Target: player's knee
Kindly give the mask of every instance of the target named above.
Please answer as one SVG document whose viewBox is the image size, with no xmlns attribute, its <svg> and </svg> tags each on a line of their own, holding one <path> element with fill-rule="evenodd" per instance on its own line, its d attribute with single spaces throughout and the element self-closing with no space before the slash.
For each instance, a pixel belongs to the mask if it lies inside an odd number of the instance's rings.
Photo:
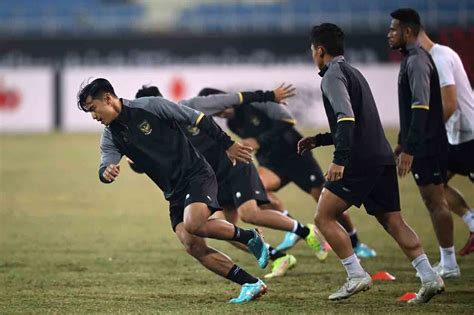
<svg viewBox="0 0 474 315">
<path fill-rule="evenodd" d="M 338 213 L 333 211 L 333 209 L 326 207 L 322 206 L 318 206 L 318 208 L 315 214 L 315 221 L 317 225 L 324 225 L 329 222 L 336 221 L 337 221 L 339 215 Z"/>
<path fill-rule="evenodd" d="M 252 224 L 255 223 L 257 216 L 257 211 L 259 211 L 258 207 L 254 204 L 244 203 L 238 209 L 239 214 L 242 221 L 246 223 Z"/>
<path fill-rule="evenodd" d="M 315 216 L 314 214 L 314 219 L 315 225 L 316 225 L 318 229 L 322 230 L 328 221 L 328 217 L 325 214 L 320 211 L 316 211 Z"/>
<path fill-rule="evenodd" d="M 191 221 L 193 220 L 187 220 L 185 219 L 183 223 L 185 230 L 189 233 L 198 236 L 202 236 L 202 234 L 203 234 L 201 225 L 196 222 Z"/>
<path fill-rule="evenodd" d="M 273 198 L 271 201 L 271 205 L 273 209 L 283 209 L 283 204 L 281 200 Z"/>
<path fill-rule="evenodd" d="M 377 215 L 376 217 L 378 221 L 387 232 L 391 234 L 396 228 L 398 223 L 391 219 L 391 218 L 384 214 L 380 215 Z"/>
<path fill-rule="evenodd" d="M 444 194 L 443 196 L 427 195 L 423 195 L 423 201 L 425 205 L 429 212 L 433 212 L 431 213 L 442 211 L 448 209 L 448 205 L 446 199 L 444 198 Z"/>
<path fill-rule="evenodd" d="M 200 260 L 200 258 L 204 256 L 206 252 L 206 246 L 193 242 L 188 242 L 184 244 L 183 244 L 187 253 L 197 259 Z"/>
</svg>

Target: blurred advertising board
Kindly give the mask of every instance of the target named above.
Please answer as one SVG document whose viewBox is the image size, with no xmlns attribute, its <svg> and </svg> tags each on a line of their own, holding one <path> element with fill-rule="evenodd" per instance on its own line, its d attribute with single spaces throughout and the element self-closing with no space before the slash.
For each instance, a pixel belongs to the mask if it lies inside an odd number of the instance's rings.
<svg viewBox="0 0 474 315">
<path fill-rule="evenodd" d="M 77 131 L 100 130 L 102 127 L 88 115 L 78 110 L 76 102 L 76 96 L 81 84 L 99 77 L 104 77 L 112 83 L 118 96 L 124 98 L 133 99 L 136 92 L 142 85 L 157 85 L 165 97 L 174 101 L 194 97 L 203 87 L 212 87 L 231 92 L 261 89 L 273 89 L 284 82 L 293 84 L 297 89 L 297 95 L 287 101 L 288 107 L 294 114 L 299 122 L 300 127 L 319 128 L 324 128 L 328 126 L 321 95 L 320 84 L 321 78 L 312 64 L 286 64 L 282 65 L 231 65 L 227 66 L 205 65 L 183 65 L 156 67 L 76 67 L 65 68 L 63 75 L 62 110 L 63 131 Z M 391 127 L 398 127 L 398 107 L 397 84 L 399 66 L 394 64 L 379 64 L 375 65 L 362 65 L 358 68 L 365 76 L 371 87 L 378 106 L 380 115 L 384 126 Z"/>
<path fill-rule="evenodd" d="M 6 68 L 0 67 L 0 132 L 47 132 L 52 130 L 54 126 L 54 110 L 53 87 L 53 73 L 52 69 L 43 67 L 19 68 Z"/>
</svg>

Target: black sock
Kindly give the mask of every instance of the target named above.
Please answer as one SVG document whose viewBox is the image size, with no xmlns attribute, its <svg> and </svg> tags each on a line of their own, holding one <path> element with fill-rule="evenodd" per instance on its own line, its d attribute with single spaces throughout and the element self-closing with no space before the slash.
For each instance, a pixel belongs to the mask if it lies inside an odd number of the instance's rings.
<svg viewBox="0 0 474 315">
<path fill-rule="evenodd" d="M 350 238 L 353 249 L 354 248 L 358 245 L 359 241 L 358 236 L 356 231 L 354 230 L 353 232 L 349 233 Z"/>
<path fill-rule="evenodd" d="M 236 265 L 234 265 L 229 272 L 226 277 L 228 279 L 232 281 L 241 285 L 245 284 L 246 283 L 255 283 L 259 280 L 247 273 L 247 272 Z"/>
<path fill-rule="evenodd" d="M 234 241 L 236 241 L 244 244 L 245 245 L 254 237 L 254 233 L 252 230 L 248 230 L 242 229 L 236 226 L 234 226 L 235 228 L 234 235 L 232 239 Z"/>
<path fill-rule="evenodd" d="M 309 228 L 305 226 L 298 222 L 297 228 L 295 232 L 294 233 L 298 235 L 300 237 L 304 239 L 308 236 L 310 232 Z"/>
<path fill-rule="evenodd" d="M 279 251 L 274 248 L 270 246 L 269 248 L 269 252 L 270 254 L 269 259 L 273 261 L 279 258 L 286 256 L 287 255 L 283 252 Z"/>
</svg>

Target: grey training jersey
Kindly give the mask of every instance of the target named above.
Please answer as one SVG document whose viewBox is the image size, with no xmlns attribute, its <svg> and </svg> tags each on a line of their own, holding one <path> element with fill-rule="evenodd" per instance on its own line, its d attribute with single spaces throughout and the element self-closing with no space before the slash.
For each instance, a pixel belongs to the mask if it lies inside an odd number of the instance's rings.
<svg viewBox="0 0 474 315">
<path fill-rule="evenodd" d="M 370 165 L 394 165 L 395 161 L 391 148 L 385 136 L 383 128 L 381 124 L 376 104 L 368 83 L 361 73 L 355 68 L 346 63 L 343 56 L 337 56 L 324 67 L 319 74 L 323 77 L 321 84 L 324 105 L 334 143 L 336 147 L 336 153 L 339 148 L 344 146 L 345 150 L 349 150 L 349 167 L 358 168 L 366 168 Z M 346 148 L 345 146 L 349 144 L 345 139 L 339 138 L 337 133 L 339 125 L 347 121 L 354 121 L 353 140 L 350 147 Z"/>
<path fill-rule="evenodd" d="M 401 63 L 398 81 L 399 115 L 400 113 L 400 130 L 398 142 L 403 148 L 404 152 L 411 154 L 416 158 L 435 156 L 439 154 L 443 154 L 447 149 L 447 138 L 443 118 L 443 113 L 441 93 L 438 74 L 434 63 L 430 55 L 417 43 L 413 44 L 407 45 L 406 49 L 402 51 L 404 58 Z"/>
<path fill-rule="evenodd" d="M 131 101 L 123 99 L 122 109 L 118 117 L 108 126 L 103 131 L 101 142 L 101 160 L 99 170 L 99 175 L 102 181 L 106 182 L 102 175 L 105 168 L 111 164 L 118 164 L 123 155 L 128 156 L 143 169 L 148 176 L 161 188 L 167 201 L 176 197 L 180 198 L 187 184 L 189 178 L 200 170 L 206 169 L 212 174 L 212 169 L 205 160 L 190 143 L 178 124 L 199 125 L 203 122 L 204 114 L 198 111 L 185 106 L 180 106 L 160 97 L 145 97 Z M 203 124 L 202 128 L 212 137 L 218 138 L 223 131 L 214 129 L 207 124 Z"/>
</svg>

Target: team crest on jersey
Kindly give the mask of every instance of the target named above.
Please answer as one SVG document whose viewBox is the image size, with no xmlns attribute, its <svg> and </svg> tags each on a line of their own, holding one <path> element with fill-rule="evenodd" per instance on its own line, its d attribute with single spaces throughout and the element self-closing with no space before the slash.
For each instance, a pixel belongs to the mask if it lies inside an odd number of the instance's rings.
<svg viewBox="0 0 474 315">
<path fill-rule="evenodd" d="M 144 120 L 143 122 L 138 125 L 140 126 L 138 126 L 141 132 L 145 135 L 149 135 L 152 131 L 152 129 L 150 123 L 148 121 Z"/>
<path fill-rule="evenodd" d="M 260 121 L 258 117 L 256 116 L 252 116 L 251 119 L 251 123 L 255 126 L 256 126 L 260 125 Z"/>
<path fill-rule="evenodd" d="M 192 136 L 196 136 L 200 133 L 200 129 L 198 127 L 190 125 L 191 126 L 187 126 L 187 130 Z"/>
</svg>

